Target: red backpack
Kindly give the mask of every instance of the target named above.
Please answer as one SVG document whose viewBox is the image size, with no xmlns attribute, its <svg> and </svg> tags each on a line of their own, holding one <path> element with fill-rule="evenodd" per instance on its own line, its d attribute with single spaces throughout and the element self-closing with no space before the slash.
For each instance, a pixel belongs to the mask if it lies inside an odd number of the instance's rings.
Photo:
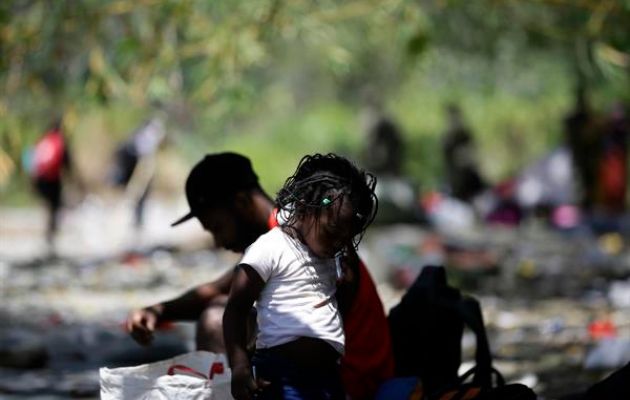
<svg viewBox="0 0 630 400">
<path fill-rule="evenodd" d="M 60 179 L 62 166 L 64 161 L 65 145 L 63 136 L 59 130 L 53 130 L 46 133 L 42 139 L 35 145 L 32 157 L 32 173 L 35 178 L 52 181 Z"/>
</svg>

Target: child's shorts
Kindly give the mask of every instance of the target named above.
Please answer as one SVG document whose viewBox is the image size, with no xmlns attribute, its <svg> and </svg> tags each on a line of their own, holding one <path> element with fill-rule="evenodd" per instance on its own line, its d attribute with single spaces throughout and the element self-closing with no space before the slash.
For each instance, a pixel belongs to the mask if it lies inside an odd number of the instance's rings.
<svg viewBox="0 0 630 400">
<path fill-rule="evenodd" d="M 331 358 L 329 365 L 314 369 L 293 361 L 284 355 L 270 349 L 257 349 L 251 362 L 255 370 L 256 378 L 271 382 L 271 384 L 265 388 L 255 397 L 259 400 L 274 400 L 278 399 L 291 400 L 344 400 L 345 396 L 340 377 L 338 360 Z"/>
</svg>

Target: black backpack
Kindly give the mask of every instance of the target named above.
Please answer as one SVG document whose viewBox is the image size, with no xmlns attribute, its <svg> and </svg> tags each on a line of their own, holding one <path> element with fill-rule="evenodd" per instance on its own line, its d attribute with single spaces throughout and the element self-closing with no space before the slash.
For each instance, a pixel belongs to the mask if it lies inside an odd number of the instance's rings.
<svg viewBox="0 0 630 400">
<path fill-rule="evenodd" d="M 389 320 L 397 377 L 416 376 L 420 378 L 421 386 L 417 392 L 421 393 L 417 398 L 433 400 L 443 398 L 454 399 L 465 398 L 490 400 L 499 399 L 536 399 L 535 393 L 525 386 L 518 384 L 505 385 L 502 375 L 492 367 L 492 359 L 480 305 L 476 299 L 461 294 L 459 290 L 448 285 L 444 268 L 439 266 L 426 266 L 401 300 L 389 313 Z M 468 326 L 476 335 L 475 366 L 461 377 L 458 374 L 462 352 L 461 343 L 464 326 Z"/>
<path fill-rule="evenodd" d="M 426 391 L 442 387 L 457 380 L 462 351 L 461 343 L 464 327 L 463 319 L 452 307 L 461 301 L 461 294 L 458 290 L 447 285 L 444 267 L 426 266 L 398 304 L 391 309 L 388 317 L 390 328 L 395 365 L 396 376 L 419 376 L 425 384 Z"/>
</svg>

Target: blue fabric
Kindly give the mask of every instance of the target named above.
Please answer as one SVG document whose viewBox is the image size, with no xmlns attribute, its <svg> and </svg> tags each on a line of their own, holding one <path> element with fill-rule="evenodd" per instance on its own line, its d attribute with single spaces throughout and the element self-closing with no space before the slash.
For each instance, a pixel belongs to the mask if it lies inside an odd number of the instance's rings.
<svg viewBox="0 0 630 400">
<path fill-rule="evenodd" d="M 419 380 L 418 377 L 397 377 L 386 381 L 380 386 L 374 400 L 407 400 L 416 386 Z"/>
<path fill-rule="evenodd" d="M 257 378 L 272 383 L 256 395 L 256 400 L 344 400 L 345 396 L 341 382 L 338 363 L 333 363 L 329 366 L 315 370 L 308 369 L 276 354 L 261 352 L 256 352 L 252 360 L 252 364 L 255 368 Z"/>
</svg>

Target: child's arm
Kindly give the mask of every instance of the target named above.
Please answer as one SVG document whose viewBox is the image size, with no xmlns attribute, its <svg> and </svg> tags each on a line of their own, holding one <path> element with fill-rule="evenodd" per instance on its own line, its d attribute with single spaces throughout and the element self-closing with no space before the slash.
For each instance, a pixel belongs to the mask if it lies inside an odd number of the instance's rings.
<svg viewBox="0 0 630 400">
<path fill-rule="evenodd" d="M 224 335 L 228 358 L 232 372 L 232 395 L 236 400 L 251 399 L 258 386 L 251 374 L 250 362 L 246 351 L 247 337 L 247 321 L 251 308 L 260 295 L 265 283 L 256 271 L 250 266 L 246 264 L 240 264 L 236 269 L 232 283 L 229 298 L 224 312 L 223 321 Z"/>
</svg>

